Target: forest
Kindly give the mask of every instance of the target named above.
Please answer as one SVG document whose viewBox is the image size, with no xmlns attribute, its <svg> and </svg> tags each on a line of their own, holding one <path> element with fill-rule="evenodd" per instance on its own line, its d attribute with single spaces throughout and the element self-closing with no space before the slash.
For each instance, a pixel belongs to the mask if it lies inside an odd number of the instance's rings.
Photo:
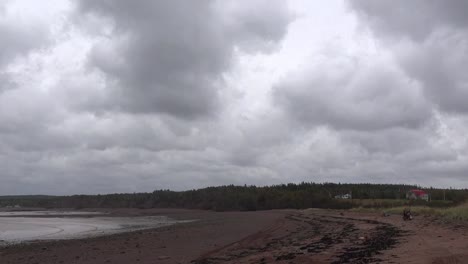
<svg viewBox="0 0 468 264">
<path fill-rule="evenodd" d="M 0 207 L 13 207 L 11 206 L 50 208 L 72 208 L 76 209 L 89 208 L 177 208 L 202 209 L 220 211 L 238 210 L 245 211 L 292 208 L 296 209 L 313 208 L 348 209 L 354 207 L 390 206 L 398 202 L 402 204 L 409 203 L 405 200 L 406 192 L 412 189 L 424 189 L 430 196 L 430 202 L 416 201 L 410 202 L 419 205 L 423 204 L 428 206 L 439 207 L 460 204 L 468 199 L 468 189 L 456 189 L 422 188 L 418 186 L 410 185 L 382 184 L 351 184 L 329 183 L 303 183 L 296 184 L 285 184 L 259 187 L 253 186 L 238 186 L 232 185 L 213 187 L 183 191 L 157 190 L 150 193 L 123 193 L 95 195 L 47 196 L 43 195 L 27 196 L 0 196 Z M 336 199 L 336 195 L 351 194 L 352 199 Z"/>
</svg>

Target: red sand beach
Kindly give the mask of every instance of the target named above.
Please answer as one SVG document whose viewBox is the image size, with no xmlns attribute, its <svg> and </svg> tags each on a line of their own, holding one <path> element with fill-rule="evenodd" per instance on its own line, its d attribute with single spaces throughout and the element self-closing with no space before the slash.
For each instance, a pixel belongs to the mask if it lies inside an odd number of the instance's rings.
<svg viewBox="0 0 468 264">
<path fill-rule="evenodd" d="M 32 243 L 15 245 L 0 248 L 0 263 L 24 264 L 29 263 L 191 263 L 371 263 L 463 263 L 468 257 L 468 226 L 464 223 L 445 223 L 435 218 L 416 216 L 413 221 L 404 222 L 398 214 L 386 217 L 377 214 L 324 210 L 279 210 L 252 212 L 215 212 L 196 210 L 158 209 L 142 210 L 128 209 L 106 210 L 112 216 L 128 216 L 163 215 L 179 220 L 197 219 L 197 221 L 153 229 L 83 239 L 52 241 L 40 241 Z"/>
</svg>

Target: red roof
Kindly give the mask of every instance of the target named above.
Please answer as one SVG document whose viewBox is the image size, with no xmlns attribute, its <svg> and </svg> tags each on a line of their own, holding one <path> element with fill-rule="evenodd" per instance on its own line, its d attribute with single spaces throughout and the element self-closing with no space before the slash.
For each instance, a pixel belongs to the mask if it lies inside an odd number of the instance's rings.
<svg viewBox="0 0 468 264">
<path fill-rule="evenodd" d="M 417 196 L 422 196 L 427 194 L 426 192 L 422 190 L 414 189 L 415 190 L 411 190 L 409 191 L 413 193 Z"/>
</svg>

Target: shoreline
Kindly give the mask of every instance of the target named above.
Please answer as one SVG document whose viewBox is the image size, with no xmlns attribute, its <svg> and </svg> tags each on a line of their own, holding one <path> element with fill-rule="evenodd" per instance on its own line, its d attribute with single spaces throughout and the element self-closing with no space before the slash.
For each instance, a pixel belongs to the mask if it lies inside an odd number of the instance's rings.
<svg viewBox="0 0 468 264">
<path fill-rule="evenodd" d="M 4 263 L 30 264 L 37 263 L 177 263 L 282 263 L 350 263 L 358 261 L 388 263 L 457 263 L 468 257 L 468 249 L 464 248 L 468 234 L 468 225 L 440 224 L 434 219 L 417 216 L 414 221 L 404 222 L 398 214 L 386 217 L 373 213 L 315 209 L 297 210 L 279 210 L 248 212 L 216 212 L 197 210 L 173 209 L 103 209 L 113 216 L 125 216 L 164 215 L 178 220 L 199 219 L 199 221 L 179 224 L 163 227 L 83 239 L 52 241 L 40 241 L 28 244 L 0 247 L 0 260 Z"/>
</svg>

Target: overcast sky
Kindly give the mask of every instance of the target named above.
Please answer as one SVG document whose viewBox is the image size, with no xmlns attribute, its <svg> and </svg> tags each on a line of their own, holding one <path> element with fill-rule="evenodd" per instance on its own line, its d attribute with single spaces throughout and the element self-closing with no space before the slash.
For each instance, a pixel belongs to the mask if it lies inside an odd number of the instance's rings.
<svg viewBox="0 0 468 264">
<path fill-rule="evenodd" d="M 40 1 L 7 0 L 0 3 L 0 194 L 61 194 L 135 192 L 166 188 L 180 190 L 225 184 L 246 184 L 265 185 L 293 182 L 342 182 L 401 183 L 440 187 L 468 188 L 468 81 L 468 1 L 460 0 L 367 1 L 231 0 L 196 1 L 58 0 Z"/>
</svg>

